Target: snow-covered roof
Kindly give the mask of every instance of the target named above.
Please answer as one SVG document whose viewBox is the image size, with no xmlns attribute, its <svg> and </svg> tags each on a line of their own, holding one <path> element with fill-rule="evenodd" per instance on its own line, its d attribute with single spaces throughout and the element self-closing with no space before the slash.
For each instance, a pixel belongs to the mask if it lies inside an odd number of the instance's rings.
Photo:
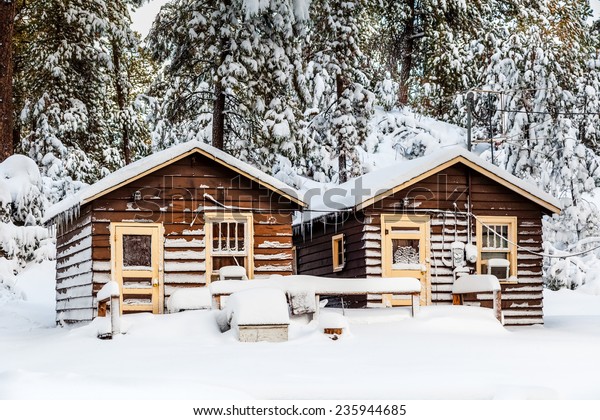
<svg viewBox="0 0 600 420">
<path fill-rule="evenodd" d="M 428 155 L 410 160 L 403 161 L 352 179 L 342 184 L 330 187 L 319 194 L 311 197 L 309 211 L 305 213 L 305 220 L 315 219 L 328 213 L 343 210 L 359 210 L 381 199 L 409 186 L 430 175 L 442 170 L 455 163 L 462 163 L 487 176 L 555 213 L 560 212 L 561 204 L 557 199 L 530 183 L 517 177 L 461 147 L 442 148 Z"/>
<path fill-rule="evenodd" d="M 221 150 L 199 141 L 190 141 L 173 146 L 168 149 L 158 152 L 136 161 L 114 172 L 95 183 L 82 189 L 77 193 L 55 204 L 46 211 L 44 222 L 48 221 L 60 214 L 74 207 L 85 204 L 127 183 L 161 168 L 177 160 L 196 152 L 208 157 L 254 180 L 260 184 L 278 193 L 303 207 L 307 207 L 300 193 L 292 187 L 232 156 Z"/>
</svg>

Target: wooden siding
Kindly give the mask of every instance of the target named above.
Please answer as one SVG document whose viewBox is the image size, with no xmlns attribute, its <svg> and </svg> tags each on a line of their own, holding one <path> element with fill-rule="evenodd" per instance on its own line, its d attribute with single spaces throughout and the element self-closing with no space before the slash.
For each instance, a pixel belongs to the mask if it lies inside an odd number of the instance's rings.
<svg viewBox="0 0 600 420">
<path fill-rule="evenodd" d="M 517 242 L 528 249 L 517 249 L 517 270 L 518 284 L 502 284 L 503 313 L 506 325 L 527 325 L 543 323 L 542 300 L 542 258 L 526 251 L 542 252 L 542 217 L 547 211 L 539 205 L 462 164 L 456 164 L 409 187 L 382 199 L 365 208 L 358 218 L 363 221 L 360 228 L 350 223 L 335 224 L 333 217 L 326 231 L 320 226 L 321 222 L 313 222 L 312 236 L 305 234 L 312 228 L 307 224 L 302 227 L 295 227 L 300 273 L 326 276 L 337 275 L 344 277 L 381 277 L 381 214 L 400 213 L 430 214 L 431 218 L 430 240 L 431 254 L 431 266 L 430 273 L 433 304 L 452 304 L 453 268 L 446 265 L 442 260 L 451 261 L 450 245 L 455 239 L 467 243 L 470 230 L 473 245 L 476 240 L 476 220 L 465 215 L 470 207 L 475 216 L 517 216 Z M 361 250 L 347 259 L 360 258 L 359 269 L 333 273 L 330 252 L 330 238 L 335 233 L 347 233 L 349 238 L 356 238 L 349 244 L 350 250 Z M 466 298 L 467 303 L 492 307 L 491 295 L 479 294 Z M 354 236 L 357 230 L 361 230 L 362 237 Z M 322 253 L 328 247 L 328 254 Z M 474 272 L 475 266 L 469 265 Z"/>
<path fill-rule="evenodd" d="M 371 227 L 365 224 L 362 215 L 351 215 L 348 219 L 343 221 L 330 218 L 316 221 L 311 225 L 305 225 L 304 233 L 297 227 L 295 238 L 298 272 L 302 274 L 321 276 L 351 278 L 361 278 L 366 276 L 367 270 L 367 263 L 364 245 L 366 238 L 366 234 Z M 344 268 L 338 271 L 333 272 L 332 237 L 340 233 L 344 233 L 345 263 Z"/>
<path fill-rule="evenodd" d="M 75 218 L 69 225 L 58 229 L 56 243 L 57 248 L 56 299 L 56 322 L 61 323 L 72 323 L 90 321 L 93 316 L 91 307 L 93 298 L 92 287 L 92 229 L 91 206 L 85 206 L 81 210 L 79 217 Z"/>
</svg>

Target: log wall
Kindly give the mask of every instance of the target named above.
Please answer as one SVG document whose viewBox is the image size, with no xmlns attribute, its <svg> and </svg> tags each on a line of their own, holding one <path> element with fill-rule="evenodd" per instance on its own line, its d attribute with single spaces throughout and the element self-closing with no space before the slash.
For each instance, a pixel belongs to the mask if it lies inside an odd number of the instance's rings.
<svg viewBox="0 0 600 420">
<path fill-rule="evenodd" d="M 92 306 L 93 297 L 92 282 L 92 226 L 91 207 L 86 205 L 68 226 L 61 227 L 57 233 L 56 296 L 56 323 L 73 323 L 87 321 L 91 321 L 93 317 Z"/>
</svg>

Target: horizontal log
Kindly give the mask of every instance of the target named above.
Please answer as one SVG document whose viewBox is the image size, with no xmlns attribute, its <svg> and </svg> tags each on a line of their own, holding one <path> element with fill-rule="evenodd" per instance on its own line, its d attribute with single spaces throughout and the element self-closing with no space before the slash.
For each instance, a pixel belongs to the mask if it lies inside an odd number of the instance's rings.
<svg viewBox="0 0 600 420">
<path fill-rule="evenodd" d="M 84 322 L 91 321 L 94 313 L 92 308 L 86 308 L 84 309 L 66 309 L 57 311 L 57 322 L 71 323 Z"/>
<path fill-rule="evenodd" d="M 92 283 L 92 271 L 84 272 L 62 279 L 57 279 L 57 283 L 56 288 L 58 290 L 70 288 L 70 287 L 79 286 Z"/>
</svg>

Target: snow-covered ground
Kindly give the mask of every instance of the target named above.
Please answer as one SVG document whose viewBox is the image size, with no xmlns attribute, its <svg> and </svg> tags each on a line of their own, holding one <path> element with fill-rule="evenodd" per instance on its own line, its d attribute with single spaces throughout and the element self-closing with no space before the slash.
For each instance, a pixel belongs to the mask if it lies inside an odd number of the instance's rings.
<svg viewBox="0 0 600 420">
<path fill-rule="evenodd" d="M 427 307 L 413 320 L 405 309 L 355 310 L 346 313 L 351 328 L 348 335 L 334 342 L 318 332 L 316 323 L 290 325 L 290 341 L 283 343 L 238 343 L 232 331 L 220 334 L 212 311 L 204 310 L 157 316 L 146 314 L 125 316 L 123 324 L 128 333 L 110 341 L 97 340 L 98 320 L 89 325 L 69 328 L 54 327 L 52 278 L 54 274 L 51 262 L 31 266 L 18 276 L 18 286 L 28 300 L 4 299 L 0 304 L 0 399 L 246 399 L 446 399 L 537 398 L 600 399 L 600 365 L 597 361 L 600 348 L 600 297 L 566 290 L 545 293 L 546 326 L 505 329 L 496 322 L 490 310 L 465 307 Z"/>
</svg>

